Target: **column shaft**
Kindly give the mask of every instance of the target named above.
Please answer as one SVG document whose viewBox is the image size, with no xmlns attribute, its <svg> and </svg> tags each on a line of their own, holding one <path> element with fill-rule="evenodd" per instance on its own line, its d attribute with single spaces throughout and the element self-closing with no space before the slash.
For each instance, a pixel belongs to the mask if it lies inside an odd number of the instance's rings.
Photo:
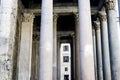
<svg viewBox="0 0 120 80">
<path fill-rule="evenodd" d="M 13 59 L 14 49 L 15 35 L 16 29 L 17 15 L 18 3 L 17 5 L 18 1 L 19 0 L 0 0 L 1 4 L 0 2 L 0 79 L 3 80 L 12 80 L 12 75 Z"/>
<path fill-rule="evenodd" d="M 57 23 L 58 15 L 56 14 L 54 14 L 53 23 L 53 40 L 54 38 L 53 43 L 54 44 L 53 47 L 54 51 L 53 56 L 53 80 L 57 80 Z"/>
<path fill-rule="evenodd" d="M 102 54 L 101 41 L 101 36 L 100 23 L 99 21 L 94 21 L 94 25 L 96 29 L 95 33 L 96 31 L 96 49 L 97 55 L 97 59 L 98 67 L 97 65 L 98 73 L 98 78 L 99 80 L 103 80 L 103 67 L 102 58 Z"/>
<path fill-rule="evenodd" d="M 19 58 L 19 62 L 18 66 L 19 70 L 18 73 L 19 71 L 18 76 L 18 80 L 30 80 L 31 74 L 31 63 L 32 49 L 32 36 L 33 32 L 32 34 L 33 28 L 33 15 L 31 14 L 24 13 L 24 19 L 22 23 L 21 37 L 20 50 Z"/>
<path fill-rule="evenodd" d="M 80 50 L 79 52 L 80 56 L 80 79 L 83 80 L 95 80 L 94 71 L 94 62 L 93 49 L 92 34 L 91 19 L 90 4 L 90 0 L 78 0 L 79 10 L 78 8 L 79 12 L 79 28 L 78 26 L 79 34 L 79 38 L 80 42 L 79 40 Z"/>
<path fill-rule="evenodd" d="M 75 60 L 76 64 L 75 73 L 76 77 L 75 75 L 76 79 L 76 80 L 80 80 L 80 75 L 79 77 L 80 73 L 80 59 L 79 54 L 80 56 L 79 51 L 80 50 L 79 47 L 80 49 L 79 44 L 79 34 L 78 30 L 79 32 L 78 27 L 78 13 L 74 13 L 75 21 L 75 27 L 76 25 L 75 29 L 76 37 L 75 35 L 76 42 L 76 46 L 75 44 L 76 48 L 76 52 L 75 55 L 76 59 Z"/>
<path fill-rule="evenodd" d="M 39 80 L 53 80 L 52 76 L 53 77 L 52 73 L 53 75 L 53 0 L 42 0 L 42 5 L 41 20 L 41 25 L 40 40 L 40 51 L 39 58 L 40 56 L 39 60 L 40 58 L 39 62 L 40 60 L 39 73 Z"/>
<path fill-rule="evenodd" d="M 72 79 L 75 80 L 76 80 L 76 73 L 75 75 L 76 70 L 75 72 L 76 66 L 76 58 L 75 60 L 76 56 L 75 54 L 76 52 L 75 48 L 76 50 L 75 45 L 76 47 L 75 40 L 75 36 L 76 35 L 72 34 L 73 46 L 73 54 L 70 56 L 73 56 L 73 65 L 72 63 L 73 67 L 73 70 L 72 68 L 73 72 L 71 73 L 72 75 Z"/>
<path fill-rule="evenodd" d="M 112 75 L 111 73 L 112 77 L 112 80 L 120 80 L 120 46 L 119 31 L 119 26 L 117 26 L 117 14 L 115 8 L 115 0 L 108 0 L 106 3 L 107 9 L 108 23 L 109 37 L 110 49 L 111 63 L 111 71 Z"/>
<path fill-rule="evenodd" d="M 94 57 L 94 65 L 95 69 L 94 67 L 95 73 L 95 80 L 99 80 L 98 79 L 97 72 L 98 74 L 97 70 L 98 72 L 97 67 L 97 59 L 96 46 L 96 38 L 94 26 L 92 30 L 93 36 L 93 45 Z"/>
<path fill-rule="evenodd" d="M 110 58 L 109 47 L 108 34 L 108 28 L 106 15 L 105 11 L 100 11 L 99 13 L 101 28 L 101 34 L 102 40 L 101 38 L 102 46 L 103 60 L 103 65 L 104 79 L 107 80 L 111 80 L 111 71 L 110 67 L 111 69 L 110 64 Z"/>
<path fill-rule="evenodd" d="M 58 35 L 57 38 L 57 80 L 60 80 L 60 37 L 62 37 Z"/>
</svg>

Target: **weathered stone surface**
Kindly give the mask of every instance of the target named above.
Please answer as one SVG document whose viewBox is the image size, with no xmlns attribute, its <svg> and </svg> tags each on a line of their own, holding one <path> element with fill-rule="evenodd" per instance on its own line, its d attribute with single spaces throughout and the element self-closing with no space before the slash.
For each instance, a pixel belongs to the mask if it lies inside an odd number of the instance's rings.
<svg viewBox="0 0 120 80">
<path fill-rule="evenodd" d="M 103 61 L 103 65 L 104 79 L 107 80 L 111 80 L 111 71 L 110 67 L 111 69 L 110 64 L 110 56 L 109 47 L 108 34 L 108 30 L 107 19 L 106 12 L 104 11 L 100 11 L 99 13 L 100 17 L 101 31 L 101 36 L 102 40 L 101 38 L 102 45 L 102 49 Z"/>
<path fill-rule="evenodd" d="M 32 35 L 33 25 L 33 21 L 34 17 L 33 14 L 27 14 L 25 13 L 24 17 L 24 21 L 22 23 L 21 37 L 20 50 L 19 58 L 19 62 L 18 66 L 19 66 L 18 76 L 18 80 L 30 80 L 31 72 L 31 63 L 32 49 Z"/>
<path fill-rule="evenodd" d="M 103 80 L 103 65 L 102 58 L 102 54 L 101 41 L 101 32 L 100 27 L 101 29 L 100 22 L 99 20 L 95 21 L 94 22 L 94 26 L 96 30 L 95 32 L 96 34 L 96 45 L 97 59 L 98 63 L 97 68 L 98 66 L 98 78 L 99 80 Z"/>
<path fill-rule="evenodd" d="M 10 71 L 12 67 L 11 66 L 11 62 L 12 64 L 10 57 L 7 55 L 0 55 L 0 79 L 3 80 L 11 80 L 10 77 Z M 7 74 L 7 75 L 6 76 L 6 74 Z"/>
<path fill-rule="evenodd" d="M 111 63 L 111 76 L 112 78 L 110 79 L 115 80 L 119 80 L 120 78 L 119 74 L 120 76 L 120 53 L 119 55 L 120 51 L 120 43 L 119 32 L 120 34 L 119 30 L 119 26 L 117 26 L 117 13 L 115 9 L 115 4 L 116 6 L 115 1 L 116 0 L 111 0 L 113 1 L 109 1 L 105 4 L 109 3 L 107 4 L 111 4 L 107 7 L 109 7 L 107 10 L 108 24 L 108 29 L 109 37 L 110 51 L 110 57 L 111 61 L 110 59 Z"/>
<path fill-rule="evenodd" d="M 1 6 L 0 9 L 0 74 L 1 72 L 0 77 L 0 79 L 3 80 L 11 80 L 12 78 L 12 63 L 13 65 L 12 61 L 13 62 L 12 56 L 13 58 L 14 45 L 14 41 L 16 26 L 17 9 L 17 7 L 18 3 L 17 5 L 18 0 L 8 0 L 10 1 L 6 0 L 1 0 L 1 4 L 3 5 L 0 5 Z"/>
</svg>

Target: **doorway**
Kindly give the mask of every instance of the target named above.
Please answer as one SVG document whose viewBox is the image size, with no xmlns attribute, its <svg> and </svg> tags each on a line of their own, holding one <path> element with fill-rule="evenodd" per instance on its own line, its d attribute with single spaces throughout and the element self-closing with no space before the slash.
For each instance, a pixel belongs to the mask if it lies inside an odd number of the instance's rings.
<svg viewBox="0 0 120 80">
<path fill-rule="evenodd" d="M 75 54 L 76 56 L 75 47 L 75 20 L 73 15 L 71 14 L 67 14 L 69 15 L 60 15 L 57 21 L 57 80 L 75 80 L 75 64 L 76 66 L 75 61 Z M 61 48 L 64 47 L 60 45 L 64 45 L 62 44 L 66 45 L 64 44 L 70 45 L 68 46 L 70 49 L 70 51 L 68 56 L 64 56 L 63 53 L 65 52 L 61 52 Z M 64 59 L 68 59 L 68 63 L 64 62 Z M 63 61 L 60 60 L 63 59 Z M 65 66 L 68 65 L 70 66 Z M 67 71 L 68 70 L 70 71 Z"/>
</svg>

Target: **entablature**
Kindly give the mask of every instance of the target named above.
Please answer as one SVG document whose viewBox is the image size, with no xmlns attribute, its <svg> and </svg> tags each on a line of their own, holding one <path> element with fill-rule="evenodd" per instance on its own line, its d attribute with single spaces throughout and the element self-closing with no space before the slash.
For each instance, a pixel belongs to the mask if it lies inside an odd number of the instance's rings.
<svg viewBox="0 0 120 80">
<path fill-rule="evenodd" d="M 59 6 L 55 6 L 53 9 L 53 13 L 59 13 L 57 14 L 62 13 L 77 13 L 78 11 L 78 7 L 76 6 L 66 6 L 68 7 L 64 6 L 60 7 Z M 36 8 L 32 9 L 25 9 L 24 8 L 23 13 L 32 13 L 38 15 L 40 15 L 41 11 L 41 9 L 39 8 Z M 91 10 L 91 15 L 95 14 L 96 12 L 97 14 L 97 8 L 96 7 L 92 7 Z"/>
</svg>

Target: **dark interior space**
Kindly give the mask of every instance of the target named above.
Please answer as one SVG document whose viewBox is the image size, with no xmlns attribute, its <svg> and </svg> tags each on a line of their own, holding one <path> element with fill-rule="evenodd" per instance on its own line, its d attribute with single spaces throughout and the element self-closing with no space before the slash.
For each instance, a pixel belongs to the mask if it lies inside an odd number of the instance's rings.
<svg viewBox="0 0 120 80">
<path fill-rule="evenodd" d="M 33 0 L 33 4 L 40 4 L 42 1 L 43 0 Z"/>
<path fill-rule="evenodd" d="M 99 0 L 90 0 L 90 5 L 93 6 L 98 6 L 99 2 Z"/>
<path fill-rule="evenodd" d="M 36 16 L 34 19 L 33 26 L 33 41 L 37 41 L 38 40 L 39 42 L 40 38 L 40 20 L 41 22 L 40 18 L 42 18 L 40 16 Z"/>
<path fill-rule="evenodd" d="M 58 3 L 65 3 L 74 2 L 74 0 L 57 0 Z"/>
<path fill-rule="evenodd" d="M 59 17 L 57 23 L 57 31 L 74 31 L 75 29 L 75 23 L 74 16 L 72 15 L 64 15 L 66 16 L 62 15 L 60 16 Z"/>
<path fill-rule="evenodd" d="M 22 0 L 23 6 L 26 8 L 28 8 L 35 5 L 40 5 L 42 2 L 42 0 Z"/>
<path fill-rule="evenodd" d="M 39 32 L 40 30 L 41 17 L 42 16 L 36 16 L 34 19 L 34 23 L 33 24 L 35 28 L 32 29 L 37 29 L 35 30 Z"/>
<path fill-rule="evenodd" d="M 40 26 L 41 18 L 41 16 L 35 16 L 34 21 L 34 23 L 33 24 L 37 26 Z"/>
</svg>

